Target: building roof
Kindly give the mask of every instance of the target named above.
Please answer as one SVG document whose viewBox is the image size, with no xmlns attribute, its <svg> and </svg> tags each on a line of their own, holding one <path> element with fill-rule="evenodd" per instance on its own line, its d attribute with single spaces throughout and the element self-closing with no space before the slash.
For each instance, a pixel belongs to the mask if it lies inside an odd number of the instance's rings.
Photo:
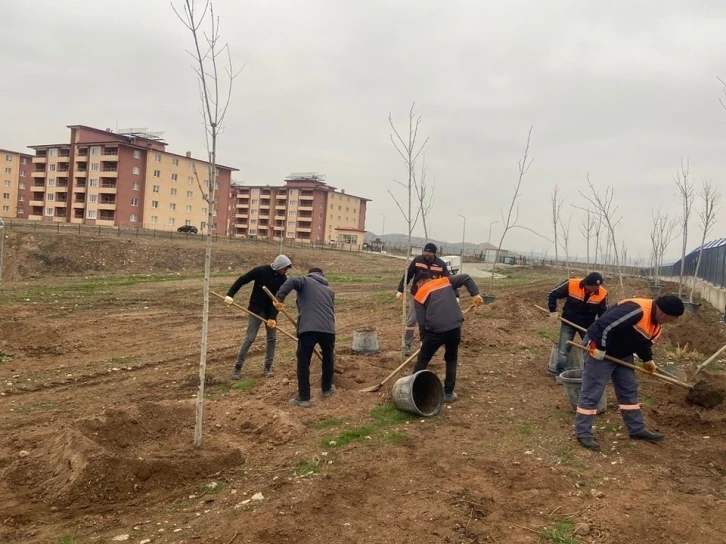
<svg viewBox="0 0 726 544">
<path fill-rule="evenodd" d="M 107 134 L 111 134 L 117 137 L 129 139 L 133 135 L 122 133 L 117 133 L 109 129 L 100 129 L 93 127 L 85 125 L 68 125 L 67 128 L 71 129 L 75 129 L 80 128 L 96 132 Z M 169 145 L 161 138 L 149 138 L 142 136 L 143 132 L 139 132 L 138 134 L 134 134 L 133 137 L 151 142 L 151 143 L 160 144 L 164 146 Z"/>
<path fill-rule="evenodd" d="M 28 148 L 33 149 L 51 148 L 58 147 L 69 147 L 70 149 L 71 144 L 67 143 L 58 143 L 54 144 L 49 144 L 37 145 L 27 146 Z"/>
<path fill-rule="evenodd" d="M 28 157 L 32 157 L 32 155 L 28 153 L 20 152 L 2 148 L 0 148 L 0 152 L 5 153 L 10 153 L 19 155 L 23 155 Z"/>
<path fill-rule="evenodd" d="M 365 233 L 367 231 L 366 230 L 355 228 L 340 227 L 336 227 L 335 230 L 341 230 L 348 231 L 361 232 Z"/>
</svg>

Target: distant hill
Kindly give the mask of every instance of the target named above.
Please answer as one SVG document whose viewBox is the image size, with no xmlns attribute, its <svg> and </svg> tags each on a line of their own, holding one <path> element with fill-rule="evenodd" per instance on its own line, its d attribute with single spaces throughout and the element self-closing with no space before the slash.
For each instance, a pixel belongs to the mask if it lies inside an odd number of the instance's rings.
<svg viewBox="0 0 726 544">
<path fill-rule="evenodd" d="M 412 237 L 412 246 L 417 247 L 422 247 L 429 242 L 433 242 L 439 248 L 438 255 L 451 254 L 457 255 L 461 253 L 462 243 L 451 243 L 433 239 L 427 239 L 420 237 Z M 387 234 L 379 236 L 371 232 L 366 232 L 365 241 L 369 242 L 373 241 L 377 236 L 388 246 L 403 248 L 408 244 L 408 236 L 404 234 Z M 488 249 L 492 250 L 496 250 L 496 246 L 485 243 L 475 244 L 467 242 L 464 246 L 464 253 L 469 255 L 480 254 Z"/>
</svg>

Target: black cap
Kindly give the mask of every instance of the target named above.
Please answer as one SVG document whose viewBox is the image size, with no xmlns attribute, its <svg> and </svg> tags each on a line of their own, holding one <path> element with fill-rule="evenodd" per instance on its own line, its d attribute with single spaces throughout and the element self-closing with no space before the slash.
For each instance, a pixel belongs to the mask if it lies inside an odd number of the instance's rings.
<svg viewBox="0 0 726 544">
<path fill-rule="evenodd" d="M 430 251 L 433 253 L 437 253 L 437 247 L 435 244 L 431 243 L 427 243 L 424 247 L 424 251 Z"/>
<path fill-rule="evenodd" d="M 666 295 L 658 297 L 655 301 L 657 307 L 667 315 L 677 317 L 683 315 L 685 309 L 682 301 L 677 295 Z"/>
<path fill-rule="evenodd" d="M 604 281 L 602 275 L 596 272 L 592 272 L 586 276 L 583 280 L 583 285 L 588 286 L 597 286 L 602 285 Z"/>
</svg>

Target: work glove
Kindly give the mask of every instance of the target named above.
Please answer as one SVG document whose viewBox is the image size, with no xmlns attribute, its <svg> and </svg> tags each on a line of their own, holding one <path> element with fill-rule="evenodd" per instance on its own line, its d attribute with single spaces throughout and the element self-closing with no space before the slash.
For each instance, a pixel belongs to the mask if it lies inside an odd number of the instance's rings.
<svg viewBox="0 0 726 544">
<path fill-rule="evenodd" d="M 476 307 L 480 306 L 483 302 L 483 297 L 482 299 L 481 295 L 477 295 L 472 298 L 472 305 Z"/>
<path fill-rule="evenodd" d="M 656 366 L 654 362 L 652 360 L 643 363 L 642 366 L 643 369 L 651 374 L 654 374 L 656 370 Z"/>
<path fill-rule="evenodd" d="M 397 292 L 396 295 L 396 299 L 397 301 L 401 301 L 403 297 L 403 293 L 401 292 Z"/>
<path fill-rule="evenodd" d="M 276 320 L 272 319 L 268 319 L 266 322 L 266 326 L 271 329 L 275 328 L 277 323 L 276 324 Z"/>
<path fill-rule="evenodd" d="M 282 311 L 285 307 L 284 303 L 276 300 L 274 302 L 273 300 L 273 305 L 278 311 Z"/>
<path fill-rule="evenodd" d="M 226 296 L 224 300 L 224 303 L 229 306 L 233 304 L 233 297 L 227 296 Z"/>
<path fill-rule="evenodd" d="M 558 313 L 556 312 L 550 312 L 549 317 L 554 320 L 557 320 L 558 316 Z"/>
<path fill-rule="evenodd" d="M 590 352 L 590 356 L 595 359 L 598 360 L 602 360 L 605 358 L 606 352 L 603 350 L 596 349 L 592 349 Z"/>
</svg>

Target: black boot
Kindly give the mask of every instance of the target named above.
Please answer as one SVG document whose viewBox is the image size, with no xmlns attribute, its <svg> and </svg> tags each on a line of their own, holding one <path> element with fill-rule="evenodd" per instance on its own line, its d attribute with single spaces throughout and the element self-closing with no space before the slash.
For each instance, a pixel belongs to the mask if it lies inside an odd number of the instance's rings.
<svg viewBox="0 0 726 544">
<path fill-rule="evenodd" d="M 578 443 L 585 448 L 594 451 L 601 451 L 600 445 L 591 437 L 577 437 Z"/>
<path fill-rule="evenodd" d="M 661 441 L 665 438 L 665 434 L 650 431 L 646 429 L 646 430 L 640 432 L 635 434 L 631 434 L 630 437 L 631 439 L 642 440 L 651 443 L 657 443 Z"/>
</svg>

